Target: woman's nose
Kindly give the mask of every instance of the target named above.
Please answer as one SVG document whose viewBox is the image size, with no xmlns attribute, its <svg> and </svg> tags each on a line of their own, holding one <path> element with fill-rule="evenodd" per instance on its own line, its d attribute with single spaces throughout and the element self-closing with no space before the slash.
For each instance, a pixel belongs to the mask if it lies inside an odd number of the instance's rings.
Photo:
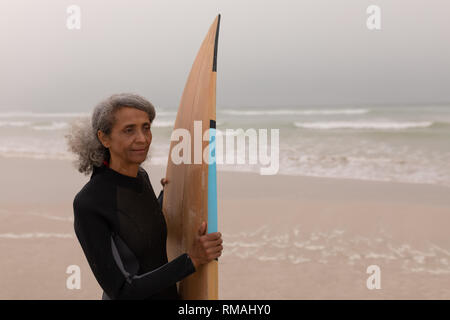
<svg viewBox="0 0 450 320">
<path fill-rule="evenodd" d="M 148 139 L 148 143 L 150 144 L 152 139 L 152 134 L 150 130 L 147 134 L 144 130 L 138 130 L 137 136 L 136 139 L 137 142 L 146 142 Z"/>
<path fill-rule="evenodd" d="M 138 130 L 138 131 L 137 135 L 136 140 L 140 142 L 144 142 L 146 141 L 146 137 L 145 133 L 141 130 Z"/>
</svg>

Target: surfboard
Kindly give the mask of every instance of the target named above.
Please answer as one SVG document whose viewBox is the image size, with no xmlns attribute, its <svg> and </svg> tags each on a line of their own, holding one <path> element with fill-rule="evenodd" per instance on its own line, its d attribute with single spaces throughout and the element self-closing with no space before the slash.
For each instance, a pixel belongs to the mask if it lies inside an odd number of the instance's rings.
<svg viewBox="0 0 450 320">
<path fill-rule="evenodd" d="M 190 134 L 191 139 L 190 154 L 195 155 L 195 143 L 201 143 L 201 164 L 193 160 L 188 163 L 183 162 L 178 164 L 174 162 L 171 156 L 173 149 L 180 141 L 171 140 L 169 155 L 166 171 L 166 177 L 169 182 L 164 188 L 163 209 L 167 225 L 167 250 L 169 261 L 186 252 L 191 246 L 200 226 L 203 220 L 208 223 L 207 233 L 217 232 L 217 185 L 215 155 L 217 55 L 220 18 L 220 13 L 210 27 L 202 43 L 192 66 L 182 95 L 173 130 L 182 129 L 187 130 Z M 218 299 L 218 261 L 214 260 L 208 264 L 200 266 L 197 271 L 178 283 L 178 289 L 182 299 Z M 195 121 L 200 121 L 201 125 L 200 142 L 198 129 L 194 130 Z M 209 161 L 204 161 L 203 152 L 208 147 L 207 156 Z"/>
</svg>

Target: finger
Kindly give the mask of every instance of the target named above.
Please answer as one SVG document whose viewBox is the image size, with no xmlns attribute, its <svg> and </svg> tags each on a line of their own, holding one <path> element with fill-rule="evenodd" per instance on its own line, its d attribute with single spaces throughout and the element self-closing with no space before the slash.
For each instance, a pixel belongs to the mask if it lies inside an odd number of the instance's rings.
<svg viewBox="0 0 450 320">
<path fill-rule="evenodd" d="M 220 252 L 218 252 L 214 254 L 211 256 L 211 260 L 217 259 L 217 258 L 221 256 L 222 252 L 221 250 Z"/>
<path fill-rule="evenodd" d="M 219 252 L 215 252 L 215 253 L 208 254 L 207 259 L 208 262 L 210 262 L 216 259 L 221 256 L 222 252 L 220 250 Z"/>
<path fill-rule="evenodd" d="M 222 235 L 221 234 L 220 232 L 213 232 L 215 233 L 210 233 L 206 235 L 208 240 L 210 241 L 214 241 L 220 239 Z"/>
<path fill-rule="evenodd" d="M 207 249 L 206 251 L 208 255 L 215 254 L 215 253 L 223 251 L 223 246 L 221 245 L 213 247 Z"/>
<path fill-rule="evenodd" d="M 203 221 L 199 229 L 199 233 L 198 231 L 199 236 L 203 236 L 206 232 L 206 222 Z"/>
<path fill-rule="evenodd" d="M 222 245 L 223 242 L 222 239 L 217 239 L 219 240 L 211 241 L 205 241 L 205 245 L 204 246 L 206 249 L 216 247 Z"/>
<path fill-rule="evenodd" d="M 205 248 L 210 248 L 215 247 L 221 245 L 223 241 L 222 239 L 217 239 L 219 240 L 210 241 L 206 241 L 205 244 Z"/>
</svg>

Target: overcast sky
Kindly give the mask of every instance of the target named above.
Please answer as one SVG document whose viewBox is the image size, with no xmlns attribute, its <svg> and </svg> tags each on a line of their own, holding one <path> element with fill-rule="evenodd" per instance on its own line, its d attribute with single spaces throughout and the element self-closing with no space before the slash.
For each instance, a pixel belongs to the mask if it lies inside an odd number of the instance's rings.
<svg viewBox="0 0 450 320">
<path fill-rule="evenodd" d="M 222 13 L 218 57 L 217 106 L 285 106 L 327 104 L 353 105 L 362 104 L 402 103 L 427 104 L 450 102 L 450 0 L 382 0 L 376 1 L 354 0 L 270 0 L 146 0 L 70 0 L 1 0 L 0 5 L 0 89 L 0 110 L 67 111 L 89 111 L 100 99 L 117 92 L 133 92 L 143 95 L 157 106 L 165 108 L 177 108 L 189 72 L 198 49 L 210 25 L 218 13 Z M 371 31 L 366 28 L 367 8 L 371 3 L 381 7 L 381 30 Z M 66 26 L 67 8 L 71 3 L 81 7 L 81 30 L 68 30 Z"/>
</svg>

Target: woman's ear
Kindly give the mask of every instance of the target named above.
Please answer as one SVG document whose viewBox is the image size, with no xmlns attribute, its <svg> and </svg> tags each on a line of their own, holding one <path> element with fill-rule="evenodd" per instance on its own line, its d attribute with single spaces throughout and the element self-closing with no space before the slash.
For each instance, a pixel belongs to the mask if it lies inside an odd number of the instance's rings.
<svg viewBox="0 0 450 320">
<path fill-rule="evenodd" d="M 110 146 L 109 136 L 104 133 L 100 130 L 98 130 L 97 133 L 97 135 L 100 141 L 105 148 L 109 148 Z"/>
</svg>

